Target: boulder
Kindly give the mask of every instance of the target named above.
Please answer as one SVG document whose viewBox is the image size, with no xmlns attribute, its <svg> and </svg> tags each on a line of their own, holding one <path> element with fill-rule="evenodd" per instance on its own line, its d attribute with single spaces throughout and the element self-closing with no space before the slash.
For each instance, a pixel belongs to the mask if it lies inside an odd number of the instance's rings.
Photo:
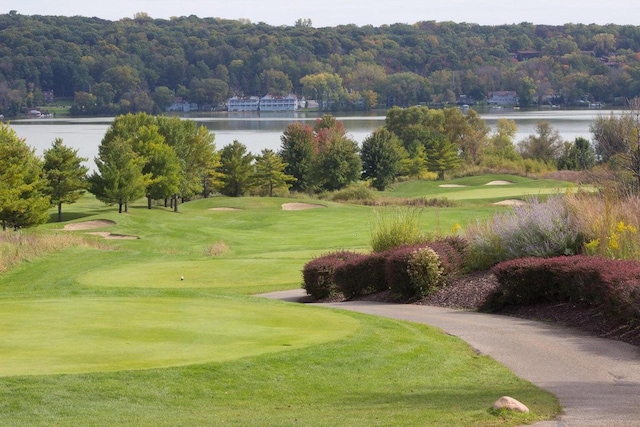
<svg viewBox="0 0 640 427">
<path fill-rule="evenodd" d="M 529 413 L 529 408 L 525 405 L 517 400 L 508 396 L 503 396 L 497 400 L 492 406 L 493 409 L 505 409 L 511 411 L 523 413 Z"/>
</svg>

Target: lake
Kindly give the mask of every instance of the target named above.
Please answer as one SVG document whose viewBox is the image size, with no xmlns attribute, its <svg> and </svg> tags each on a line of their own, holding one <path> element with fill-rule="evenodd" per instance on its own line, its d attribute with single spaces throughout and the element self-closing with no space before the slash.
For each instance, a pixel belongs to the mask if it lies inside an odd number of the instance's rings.
<svg viewBox="0 0 640 427">
<path fill-rule="evenodd" d="M 294 121 L 312 124 L 318 117 L 317 113 L 288 112 L 284 113 L 257 113 L 218 113 L 204 117 L 193 116 L 188 117 L 207 127 L 215 136 L 215 142 L 218 149 L 237 140 L 247 146 L 248 150 L 256 155 L 266 148 L 276 151 L 280 148 L 280 137 L 287 126 Z M 61 138 L 67 146 L 77 149 L 80 156 L 88 158 L 88 167 L 94 168 L 93 158 L 98 155 L 98 147 L 113 118 L 38 119 L 14 120 L 9 124 L 20 137 L 25 139 L 28 145 L 34 148 L 40 156 L 45 149 L 50 147 L 55 138 Z M 545 121 L 558 131 L 564 140 L 572 141 L 579 136 L 591 140 L 590 126 L 599 115 L 608 115 L 613 112 L 606 110 L 557 110 L 523 111 L 505 109 L 484 111 L 481 116 L 494 131 L 498 118 L 507 118 L 516 122 L 518 129 L 515 140 L 519 141 L 534 133 L 538 122 Z M 384 125 L 385 116 L 381 113 L 363 114 L 335 113 L 337 120 L 342 121 L 348 133 L 360 143 L 375 129 Z"/>
</svg>

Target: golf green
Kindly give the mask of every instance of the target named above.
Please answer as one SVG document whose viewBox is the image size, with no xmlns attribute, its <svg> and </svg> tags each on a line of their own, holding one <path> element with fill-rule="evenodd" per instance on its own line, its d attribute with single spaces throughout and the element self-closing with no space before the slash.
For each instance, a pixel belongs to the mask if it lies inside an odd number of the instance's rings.
<svg viewBox="0 0 640 427">
<path fill-rule="evenodd" d="M 359 329 L 359 322 L 349 315 L 318 309 L 311 316 L 307 307 L 251 299 L 213 298 L 120 297 L 114 298 L 80 297 L 76 298 L 13 300 L 0 300 L 0 376 L 29 375 L 144 369 L 234 360 L 238 358 L 302 347 L 342 339 Z"/>
</svg>

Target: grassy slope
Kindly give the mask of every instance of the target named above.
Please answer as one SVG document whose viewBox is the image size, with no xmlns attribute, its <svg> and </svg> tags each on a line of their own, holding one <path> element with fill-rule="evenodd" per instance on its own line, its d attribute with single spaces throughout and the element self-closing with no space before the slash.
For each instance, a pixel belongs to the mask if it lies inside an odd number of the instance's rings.
<svg viewBox="0 0 640 427">
<path fill-rule="evenodd" d="M 0 358 L 9 361 L 0 373 L 0 409 L 3 425 L 76 425 L 91 420 L 92 425 L 134 424 L 139 425 L 302 425 L 515 425 L 552 414 L 558 408 L 553 397 L 520 380 L 488 358 L 475 355 L 465 344 L 422 326 L 253 298 L 240 295 L 299 286 L 301 266 L 313 256 L 336 248 L 367 250 L 369 225 L 374 216 L 371 208 L 327 203 L 328 208 L 303 211 L 281 211 L 282 199 L 214 198 L 181 205 L 179 215 L 158 207 L 150 211 L 136 205 L 125 215 L 85 197 L 78 205 L 65 207 L 66 215 L 77 220 L 102 218 L 115 220 L 117 225 L 104 230 L 141 237 L 134 241 L 113 241 L 114 251 L 77 248 L 24 264 L 0 276 L 0 327 L 7 332 L 0 341 Z M 496 210 L 489 205 L 448 209 L 427 209 L 422 216 L 425 228 L 447 231 L 452 225 Z M 516 395 L 532 407 L 534 414 L 503 419 L 486 412 L 492 401 L 504 394 Z M 206 247 L 222 240 L 230 250 L 216 258 L 206 255 Z M 233 212 L 208 210 L 220 206 L 240 208 Z M 72 357 L 90 365 L 61 363 Z M 67 375 L 41 375 L 69 371 L 90 373 Z M 164 369 L 97 372 L 157 367 Z M 57 223 L 43 228 L 60 228 Z"/>
<path fill-rule="evenodd" d="M 461 201 L 466 204 L 485 205 L 508 199 L 523 199 L 534 196 L 545 196 L 563 191 L 574 186 L 566 182 L 547 179 L 533 180 L 517 176 L 503 175 L 483 175 L 481 176 L 472 176 L 448 181 L 444 184 L 454 184 L 462 187 L 440 187 L 444 183 L 440 181 L 425 182 L 421 181 L 410 181 L 396 185 L 392 190 L 386 192 L 389 196 L 410 198 L 415 197 L 444 198 Z M 510 181 L 510 185 L 486 185 L 493 181 Z"/>
</svg>

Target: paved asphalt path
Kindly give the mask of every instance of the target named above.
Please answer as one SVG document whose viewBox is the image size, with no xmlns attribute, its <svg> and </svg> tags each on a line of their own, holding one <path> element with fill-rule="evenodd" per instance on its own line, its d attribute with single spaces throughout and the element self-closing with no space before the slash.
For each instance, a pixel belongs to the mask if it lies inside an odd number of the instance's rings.
<svg viewBox="0 0 640 427">
<path fill-rule="evenodd" d="M 535 427 L 640 427 L 640 348 L 616 341 L 593 337 L 575 330 L 545 323 L 504 316 L 418 305 L 385 303 L 365 301 L 318 304 L 323 306 L 354 311 L 435 326 L 447 333 L 460 338 L 482 353 L 490 356 L 510 369 L 517 375 L 556 395 L 563 407 L 563 412 L 558 420 L 536 423 Z M 291 290 L 261 295 L 270 298 L 298 302 L 305 296 L 304 290 Z"/>
</svg>

